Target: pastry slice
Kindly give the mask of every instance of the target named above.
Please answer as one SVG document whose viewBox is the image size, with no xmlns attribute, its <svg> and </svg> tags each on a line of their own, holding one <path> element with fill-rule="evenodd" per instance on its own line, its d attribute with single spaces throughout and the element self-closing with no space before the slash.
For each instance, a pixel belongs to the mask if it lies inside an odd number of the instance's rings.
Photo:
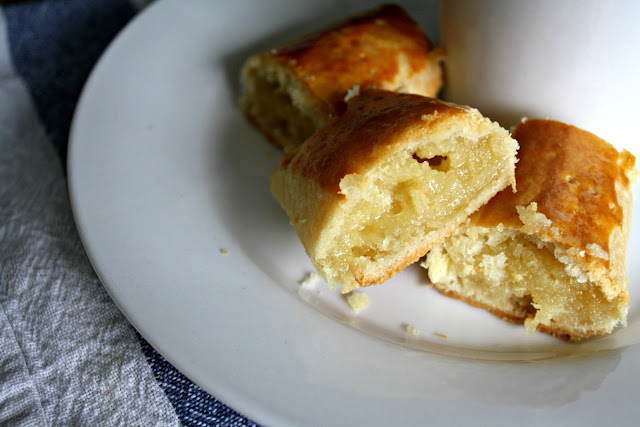
<svg viewBox="0 0 640 427">
<path fill-rule="evenodd" d="M 442 51 L 433 51 L 433 45 L 416 22 L 399 6 L 385 5 L 316 33 L 308 35 L 281 47 L 252 56 L 245 62 L 241 76 L 243 91 L 239 104 L 248 118 L 272 143 L 288 151 L 295 149 L 315 131 L 326 124 L 330 118 L 341 114 L 345 108 L 344 99 L 350 89 L 370 87 L 433 96 L 437 94 L 442 84 L 441 69 Z"/>
<path fill-rule="evenodd" d="M 429 253 L 424 264 L 435 287 L 443 293 L 489 310 L 497 316 L 513 322 L 524 323 L 529 331 L 539 330 L 570 341 L 577 341 L 595 334 L 610 333 L 616 326 L 625 324 L 628 307 L 627 282 L 625 260 L 632 206 L 631 182 L 637 172 L 634 167 L 635 159 L 628 151 L 619 152 L 606 142 L 592 134 L 569 125 L 549 120 L 527 120 L 518 125 L 512 136 L 520 143 L 516 173 L 517 192 L 502 191 L 478 212 L 458 231 Z"/>
<path fill-rule="evenodd" d="M 286 155 L 272 176 L 271 187 L 273 193 L 288 215 L 316 269 L 332 287 L 341 284 L 343 294 L 358 287 L 382 283 L 406 266 L 416 261 L 455 230 L 466 218 L 501 190 L 514 183 L 515 155 L 518 146 L 508 132 L 473 109 L 446 103 L 433 98 L 375 90 L 366 90 L 349 101 L 347 111 L 340 117 L 315 133 L 296 152 Z"/>
</svg>

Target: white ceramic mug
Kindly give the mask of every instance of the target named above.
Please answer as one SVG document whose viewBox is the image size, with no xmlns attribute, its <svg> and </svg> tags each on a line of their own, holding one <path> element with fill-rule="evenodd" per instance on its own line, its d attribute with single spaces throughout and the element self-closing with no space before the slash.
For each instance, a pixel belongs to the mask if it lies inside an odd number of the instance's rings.
<svg viewBox="0 0 640 427">
<path fill-rule="evenodd" d="M 636 154 L 640 154 L 640 134 L 637 130 L 640 122 L 640 2 L 632 0 L 563 0 L 516 1 L 500 0 L 441 0 L 440 5 L 440 37 L 447 54 L 444 98 L 453 102 L 471 105 L 506 127 L 512 126 L 523 116 L 531 118 L 550 118 L 572 124 L 592 132 L 619 147 L 629 148 Z"/>
</svg>

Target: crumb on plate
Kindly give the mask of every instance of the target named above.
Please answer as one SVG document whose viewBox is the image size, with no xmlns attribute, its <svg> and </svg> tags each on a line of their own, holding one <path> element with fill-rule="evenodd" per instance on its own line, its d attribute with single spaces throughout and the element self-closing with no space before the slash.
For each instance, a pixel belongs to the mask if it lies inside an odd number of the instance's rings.
<svg viewBox="0 0 640 427">
<path fill-rule="evenodd" d="M 320 278 L 317 272 L 313 271 L 308 273 L 303 277 L 303 278 L 298 281 L 298 284 L 303 287 L 307 287 L 309 288 L 314 287 L 317 282 Z"/>
<path fill-rule="evenodd" d="M 406 324 L 405 327 L 406 332 L 411 335 L 414 336 L 418 336 L 420 333 L 420 331 L 410 324 Z"/>
<path fill-rule="evenodd" d="M 367 307 L 369 303 L 369 295 L 359 292 L 351 292 L 346 298 L 349 305 L 353 311 L 357 313 Z"/>
</svg>

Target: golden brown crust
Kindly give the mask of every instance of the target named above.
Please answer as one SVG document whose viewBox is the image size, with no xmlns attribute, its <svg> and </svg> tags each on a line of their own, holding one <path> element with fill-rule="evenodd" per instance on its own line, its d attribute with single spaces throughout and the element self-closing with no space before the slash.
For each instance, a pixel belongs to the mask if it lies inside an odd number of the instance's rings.
<svg viewBox="0 0 640 427">
<path fill-rule="evenodd" d="M 559 231 L 559 235 L 551 235 L 552 230 L 544 230 L 550 240 L 557 240 L 565 245 L 583 250 L 590 244 L 597 243 L 604 251 L 609 252 L 609 241 L 612 230 L 623 226 L 623 211 L 620 204 L 615 184 L 619 183 L 627 192 L 630 184 L 629 175 L 634 168 L 635 157 L 625 151 L 620 153 L 607 142 L 588 132 L 560 122 L 549 120 L 526 120 L 515 129 L 513 136 L 520 144 L 518 158 L 522 159 L 516 166 L 517 193 L 506 190 L 498 194 L 482 209 L 478 217 L 479 225 L 490 227 L 500 223 L 516 228 L 522 227 L 516 207 L 521 206 L 525 207 L 535 202 L 537 206 L 537 212 L 544 214 Z"/>
<path fill-rule="evenodd" d="M 338 193 L 340 180 L 348 174 L 361 173 L 375 163 L 397 149 L 397 145 L 407 141 L 405 136 L 414 129 L 434 126 L 439 122 L 453 116 L 467 113 L 464 109 L 433 98 L 375 90 L 362 90 L 360 95 L 349 101 L 348 109 L 341 118 L 316 132 L 300 149 L 291 165 L 293 172 L 303 177 L 314 180 L 326 191 Z M 423 120 L 423 116 L 432 116 L 437 113 L 437 118 L 427 121 Z M 287 163 L 292 159 L 288 157 L 282 161 Z"/>
<path fill-rule="evenodd" d="M 498 308 L 482 302 L 474 298 L 464 296 L 450 289 L 446 289 L 436 284 L 433 287 L 440 293 L 448 297 L 459 300 L 479 309 L 484 309 L 503 320 L 516 324 L 524 324 L 526 319 L 534 315 L 526 313 L 507 312 Z M 538 324 L 536 329 L 540 332 L 546 333 L 560 339 L 571 342 L 577 342 L 587 338 L 595 334 L 595 332 L 586 333 L 582 334 L 578 334 L 574 331 L 567 331 L 557 326 L 553 327 L 549 325 L 542 324 Z"/>
<path fill-rule="evenodd" d="M 517 192 L 502 191 L 481 209 L 473 218 L 479 226 L 494 227 L 501 223 L 505 226 L 529 234 L 534 234 L 543 241 L 551 242 L 564 248 L 566 255 L 584 270 L 591 281 L 598 283 L 607 297 L 612 298 L 626 290 L 627 283 L 625 264 L 632 205 L 630 179 L 635 173 L 635 157 L 626 151 L 619 152 L 607 142 L 586 131 L 557 121 L 537 119 L 524 121 L 517 126 L 513 134 L 520 145 L 516 175 Z M 535 206 L 536 214 L 543 214 L 551 226 L 534 229 L 523 223 L 518 209 Z"/>
<path fill-rule="evenodd" d="M 428 250 L 422 247 L 401 259 L 398 259 L 397 262 L 387 269 L 381 274 L 374 275 L 372 274 L 366 274 L 360 271 L 354 272 L 354 276 L 360 287 L 366 287 L 376 285 L 384 282 L 397 274 L 407 266 L 419 260 Z"/>
<path fill-rule="evenodd" d="M 358 88 L 374 88 L 436 97 L 442 84 L 442 63 L 444 56 L 442 49 L 432 49 L 432 44 L 421 29 L 400 6 L 386 5 L 301 38 L 279 48 L 259 53 L 247 59 L 240 74 L 244 92 L 239 100 L 239 105 L 251 122 L 275 145 L 287 151 L 294 151 L 314 132 L 345 111 L 346 107 L 345 98 Z"/>
<path fill-rule="evenodd" d="M 297 77 L 305 81 L 311 93 L 324 102 L 331 113 L 338 114 L 344 110 L 344 99 L 346 92 L 354 86 L 388 88 L 387 84 L 393 82 L 401 67 L 399 54 L 404 55 L 408 62 L 411 72 L 416 73 L 423 69 L 431 59 L 428 54 L 433 50 L 433 45 L 416 22 L 398 5 L 384 5 L 376 9 L 352 18 L 316 33 L 307 35 L 273 51 L 272 55 L 290 68 Z M 439 81 L 434 92 L 423 94 L 434 96 L 440 87 Z"/>
</svg>

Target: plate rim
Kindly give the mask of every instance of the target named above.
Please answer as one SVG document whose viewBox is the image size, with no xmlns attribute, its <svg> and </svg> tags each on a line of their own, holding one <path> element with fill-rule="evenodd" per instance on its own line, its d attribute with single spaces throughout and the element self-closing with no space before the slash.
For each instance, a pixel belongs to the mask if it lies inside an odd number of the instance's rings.
<svg viewBox="0 0 640 427">
<path fill-rule="evenodd" d="M 99 71 L 103 65 L 118 47 L 129 35 L 134 27 L 138 26 L 140 22 L 152 13 L 172 1 L 164 0 L 155 2 L 133 18 L 114 39 L 95 65 L 83 88 L 74 113 L 70 131 L 67 160 L 68 170 L 68 187 L 73 216 L 81 241 L 93 268 L 107 292 L 123 314 L 136 330 L 174 366 L 191 380 L 206 390 L 211 392 L 215 397 L 221 396 L 229 406 L 255 420 L 259 419 L 268 424 L 286 424 L 291 421 L 282 414 L 272 411 L 272 408 L 261 406 L 261 401 L 249 400 L 245 396 L 237 395 L 228 389 L 211 389 L 210 385 L 204 387 L 198 379 L 198 375 L 176 357 L 171 351 L 167 351 L 160 339 L 147 332 L 147 328 L 132 316 L 123 304 L 120 297 L 113 287 L 107 284 L 106 275 L 97 259 L 96 255 L 87 235 L 88 231 L 82 214 L 76 186 L 79 172 L 75 169 L 78 139 L 78 124 L 82 117 L 82 110 L 87 102 L 89 90 L 95 84 Z M 396 347 L 396 344 L 392 344 L 367 335 L 365 339 L 376 341 L 378 345 Z M 475 363 L 467 360 L 462 363 Z"/>
</svg>

